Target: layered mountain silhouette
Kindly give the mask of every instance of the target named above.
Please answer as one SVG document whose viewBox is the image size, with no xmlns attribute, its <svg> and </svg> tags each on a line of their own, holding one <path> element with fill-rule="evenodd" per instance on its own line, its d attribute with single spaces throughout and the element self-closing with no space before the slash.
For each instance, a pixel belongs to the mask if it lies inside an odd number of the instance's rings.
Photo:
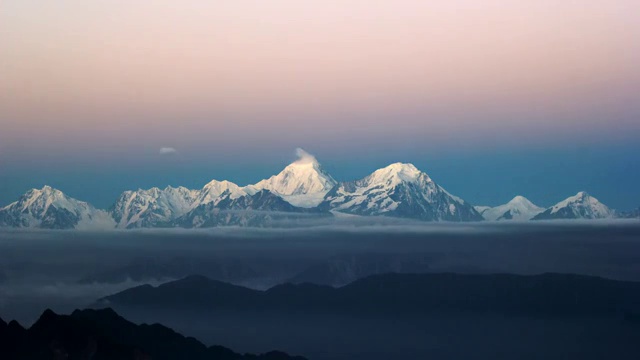
<svg viewBox="0 0 640 360">
<path fill-rule="evenodd" d="M 134 306 L 161 309 L 194 309 L 207 310 L 220 309 L 311 312 L 326 311 L 334 313 L 364 313 L 381 314 L 458 312 L 462 311 L 530 315 L 607 315 L 636 314 L 640 312 L 640 283 L 609 280 L 602 278 L 578 275 L 548 274 L 526 276 L 505 274 L 485 275 L 443 274 L 385 274 L 369 276 L 338 288 L 307 283 L 296 285 L 291 284 L 279 285 L 264 292 L 209 279 L 202 276 L 192 276 L 155 287 L 148 285 L 138 286 L 101 299 L 98 303 L 108 306 Z"/>
</svg>

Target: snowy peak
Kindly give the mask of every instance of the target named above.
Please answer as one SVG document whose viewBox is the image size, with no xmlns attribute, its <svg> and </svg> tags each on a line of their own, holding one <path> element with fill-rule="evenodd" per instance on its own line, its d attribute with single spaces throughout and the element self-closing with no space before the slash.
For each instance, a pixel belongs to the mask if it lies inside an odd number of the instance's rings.
<svg viewBox="0 0 640 360">
<path fill-rule="evenodd" d="M 595 198 L 583 191 L 582 191 L 568 198 L 547 209 L 535 217 L 534 220 L 557 219 L 601 219 L 613 217 L 614 212 Z"/>
<path fill-rule="evenodd" d="M 531 206 L 535 206 L 532 202 L 523 196 L 517 195 L 519 196 L 516 196 L 506 204 L 515 205 L 521 205 L 531 207 Z"/>
<path fill-rule="evenodd" d="M 114 226 L 113 222 L 106 212 L 96 209 L 88 203 L 77 200 L 67 196 L 62 192 L 49 186 L 45 186 L 41 189 L 33 189 L 21 196 L 19 200 L 5 207 L 0 210 L 0 226 L 26 227 L 59 229 L 82 228 L 109 228 Z"/>
<path fill-rule="evenodd" d="M 216 201 L 197 206 L 183 216 L 175 220 L 174 225 L 189 228 L 224 226 L 247 226 L 256 227 L 275 226 L 279 222 L 281 226 L 290 224 L 294 221 L 309 219 L 307 215 L 319 215 L 324 216 L 329 214 L 323 214 L 315 209 L 305 209 L 293 205 L 271 191 L 261 190 L 253 194 L 247 194 L 237 197 L 232 197 L 229 191 L 224 192 Z"/>
<path fill-rule="evenodd" d="M 221 181 L 213 180 L 205 185 L 198 195 L 197 199 L 193 205 L 192 208 L 197 206 L 206 204 L 217 201 L 222 194 L 228 192 L 232 198 L 235 198 L 246 195 L 246 192 L 236 184 L 225 180 Z"/>
<path fill-rule="evenodd" d="M 436 183 L 425 173 L 420 171 L 413 164 L 395 163 L 377 170 L 363 179 L 351 182 L 342 183 L 327 194 L 321 207 L 330 209 L 334 211 L 358 215 L 390 216 L 423 220 L 428 221 L 469 221 L 482 220 L 480 214 L 471 206 L 461 199 L 450 194 Z"/>
<path fill-rule="evenodd" d="M 45 186 L 41 189 L 31 189 L 26 193 L 15 203 L 8 206 L 4 209 L 11 207 L 25 214 L 36 217 L 39 217 L 45 214 L 52 206 L 58 209 L 63 209 L 74 212 L 78 209 L 83 209 L 91 207 L 87 203 L 78 201 L 68 197 L 60 191 L 49 186 Z"/>
<path fill-rule="evenodd" d="M 119 228 L 151 227 L 165 224 L 187 212 L 191 207 L 199 192 L 182 187 L 173 188 L 169 186 L 162 190 L 156 187 L 147 190 L 139 189 L 136 191 L 126 191 L 121 195 L 112 208 L 110 212 L 116 222 Z"/>
<path fill-rule="evenodd" d="M 543 211 L 545 209 L 534 204 L 529 200 L 522 196 L 516 196 L 506 204 L 491 208 L 484 209 L 481 212 L 482 216 L 487 220 L 494 221 L 511 220 L 522 221 L 529 220 Z"/>
<path fill-rule="evenodd" d="M 328 174 L 324 171 L 318 161 L 311 155 L 305 152 L 301 149 L 297 149 L 299 159 L 286 167 L 284 170 L 268 179 L 262 181 L 252 186 L 256 189 L 261 189 L 269 190 L 277 194 L 286 196 L 293 195 L 302 195 L 329 191 L 337 182 Z"/>
<path fill-rule="evenodd" d="M 293 205 L 303 207 L 313 207 L 318 205 L 324 197 L 337 183 L 330 175 L 323 170 L 320 164 L 315 157 L 301 149 L 297 149 L 298 160 L 285 167 L 285 169 L 278 174 L 261 181 L 254 185 L 250 185 L 244 188 L 247 193 L 252 194 L 262 190 L 268 190 L 280 196 Z"/>
<path fill-rule="evenodd" d="M 365 181 L 370 184 L 378 184 L 389 187 L 397 185 L 401 183 L 417 183 L 421 181 L 426 182 L 432 182 L 428 175 L 420 171 L 412 164 L 398 162 L 377 170 L 367 177 Z"/>
</svg>

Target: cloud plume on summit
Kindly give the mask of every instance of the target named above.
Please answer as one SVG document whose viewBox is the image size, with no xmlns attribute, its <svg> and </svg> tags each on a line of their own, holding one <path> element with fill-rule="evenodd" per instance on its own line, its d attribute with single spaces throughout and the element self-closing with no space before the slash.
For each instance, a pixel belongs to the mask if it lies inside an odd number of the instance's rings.
<svg viewBox="0 0 640 360">
<path fill-rule="evenodd" d="M 303 164 L 305 164 L 317 162 L 317 160 L 314 156 L 303 149 L 298 147 L 297 149 L 296 147 L 295 153 L 298 158 L 298 160 L 296 160 L 296 163 Z"/>
</svg>

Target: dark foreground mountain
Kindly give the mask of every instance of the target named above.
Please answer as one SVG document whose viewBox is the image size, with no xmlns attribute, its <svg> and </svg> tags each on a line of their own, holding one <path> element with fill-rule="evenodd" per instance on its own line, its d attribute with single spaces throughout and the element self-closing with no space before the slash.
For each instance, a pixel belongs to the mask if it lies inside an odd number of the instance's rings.
<svg viewBox="0 0 640 360">
<path fill-rule="evenodd" d="M 70 315 L 58 315 L 50 310 L 45 311 L 36 323 L 26 330 L 14 320 L 8 324 L 0 318 L 0 359 L 106 359 L 122 360 L 129 359 L 172 359 L 243 360 L 247 359 L 274 360 L 303 360 L 303 357 L 293 357 L 281 352 L 271 352 L 260 355 L 240 354 L 221 346 L 208 347 L 193 338 L 185 337 L 162 325 L 136 325 L 124 319 L 110 309 L 101 310 L 76 310 Z"/>
<path fill-rule="evenodd" d="M 276 286 L 266 291 L 257 291 L 195 276 L 156 287 L 141 286 L 104 298 L 101 302 L 115 308 L 137 322 L 147 322 L 151 319 L 158 319 L 178 330 L 212 344 L 222 342 L 242 351 L 263 352 L 275 348 L 291 353 L 299 353 L 317 360 L 455 359 L 639 359 L 640 352 L 640 283 L 616 281 L 595 277 L 559 274 L 546 274 L 533 276 L 501 275 L 416 274 L 382 274 L 368 277 L 339 288 L 309 284 Z"/>
</svg>

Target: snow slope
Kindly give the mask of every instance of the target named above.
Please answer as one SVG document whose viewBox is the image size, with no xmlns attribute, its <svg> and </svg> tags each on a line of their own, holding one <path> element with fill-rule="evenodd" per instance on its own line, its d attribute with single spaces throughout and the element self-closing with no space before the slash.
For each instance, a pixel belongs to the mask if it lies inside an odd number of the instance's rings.
<svg viewBox="0 0 640 360">
<path fill-rule="evenodd" d="M 146 190 L 140 189 L 136 191 L 127 191 L 122 194 L 110 210 L 110 213 L 116 222 L 118 228 L 135 228 L 146 227 L 165 226 L 173 220 L 189 211 L 192 207 L 194 202 L 201 192 L 181 187 L 174 188 L 170 186 L 162 190 L 156 187 Z"/>
<path fill-rule="evenodd" d="M 31 228 L 62 229 L 98 229 L 113 228 L 116 224 L 105 211 L 96 209 L 89 204 L 69 197 L 60 191 L 49 186 L 45 186 L 41 189 L 34 189 L 30 190 L 13 203 L 0 209 L 0 226 Z"/>
<path fill-rule="evenodd" d="M 395 163 L 378 170 L 363 179 L 352 182 L 342 183 L 326 195 L 321 207 L 335 211 L 358 215 L 388 216 L 418 219 L 428 221 L 473 221 L 482 220 L 481 216 L 472 206 L 461 199 L 450 194 L 436 183 L 425 173 L 420 171 L 413 164 Z"/>
<path fill-rule="evenodd" d="M 314 207 L 321 203 L 324 197 L 337 183 L 329 174 L 324 171 L 315 157 L 301 149 L 296 149 L 299 159 L 286 167 L 278 174 L 252 185 L 245 187 L 244 190 L 249 194 L 254 194 L 262 190 L 268 190 L 281 197 L 288 202 L 295 206 L 309 208 Z"/>
<path fill-rule="evenodd" d="M 532 220 L 568 219 L 603 219 L 613 217 L 614 212 L 605 205 L 601 203 L 595 198 L 583 191 L 560 202 L 537 215 Z"/>
<path fill-rule="evenodd" d="M 486 220 L 493 221 L 509 220 L 522 221 L 529 220 L 545 210 L 545 209 L 534 204 L 526 198 L 522 196 L 515 196 L 512 200 L 505 204 L 495 207 L 484 208 L 481 214 Z"/>
</svg>

